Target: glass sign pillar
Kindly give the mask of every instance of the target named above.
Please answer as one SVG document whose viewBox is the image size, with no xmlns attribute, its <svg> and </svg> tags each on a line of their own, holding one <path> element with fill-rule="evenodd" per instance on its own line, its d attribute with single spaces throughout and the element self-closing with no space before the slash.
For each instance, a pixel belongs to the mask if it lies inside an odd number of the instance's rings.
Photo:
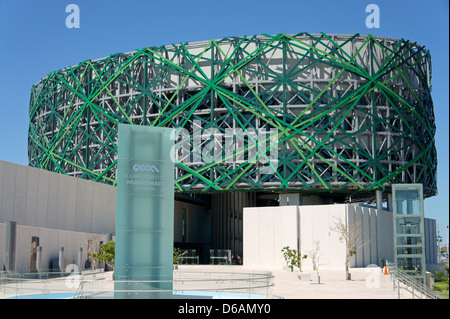
<svg viewBox="0 0 450 319">
<path fill-rule="evenodd" d="M 392 188 L 393 210 L 394 248 L 395 266 L 404 272 L 420 281 L 426 285 L 426 271 L 425 256 L 424 233 L 424 215 L 423 188 L 422 184 L 393 184 Z"/>
<path fill-rule="evenodd" d="M 173 240 L 174 218 L 174 164 L 169 156 L 174 143 L 170 138 L 172 129 L 167 128 L 120 124 L 118 130 L 118 145 L 116 219 L 115 286 L 114 296 L 119 299 L 150 298 L 171 298 L 173 286 Z"/>
</svg>

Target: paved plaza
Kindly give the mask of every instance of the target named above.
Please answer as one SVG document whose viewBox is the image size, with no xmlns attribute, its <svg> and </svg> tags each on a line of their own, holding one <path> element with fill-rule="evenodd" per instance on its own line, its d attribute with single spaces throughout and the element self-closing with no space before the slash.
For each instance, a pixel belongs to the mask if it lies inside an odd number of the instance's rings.
<svg viewBox="0 0 450 319">
<path fill-rule="evenodd" d="M 408 299 L 412 298 L 411 292 L 401 288 L 399 296 L 398 289 L 393 290 L 393 283 L 390 275 L 384 275 L 380 268 L 350 268 L 351 280 L 345 280 L 345 269 L 320 269 L 320 284 L 315 271 L 308 269 L 304 269 L 303 273 L 309 274 L 309 280 L 303 280 L 299 278 L 299 272 L 282 269 L 247 268 L 243 266 L 219 265 L 181 265 L 174 271 L 178 273 L 178 279 L 186 279 L 187 281 L 177 281 L 174 287 L 175 290 L 191 289 L 200 290 L 215 281 L 207 282 L 200 280 L 190 284 L 189 278 L 205 278 L 209 276 L 213 278 L 230 278 L 237 274 L 271 272 L 273 276 L 273 287 L 269 295 L 276 299 Z M 10 287 L 20 287 L 20 289 L 3 289 L 0 293 L 0 299 L 23 295 L 54 292 L 63 293 L 69 292 L 67 286 L 68 281 L 66 277 L 42 281 L 26 281 L 19 283 L 11 283 Z M 83 276 L 88 282 L 95 282 L 95 290 L 99 290 L 108 295 L 114 290 L 114 283 L 112 279 L 112 272 L 104 272 L 92 274 L 84 271 Z M 85 288 L 89 290 L 91 283 L 86 283 Z M 45 298 L 53 298 L 49 296 Z"/>
<path fill-rule="evenodd" d="M 350 269 L 351 277 L 350 281 L 345 280 L 345 269 L 326 269 L 320 270 L 320 284 L 317 283 L 317 276 L 315 271 L 306 269 L 303 271 L 310 274 L 310 281 L 303 281 L 298 278 L 299 272 L 280 269 L 259 269 L 247 268 L 243 266 L 213 266 L 205 265 L 191 266 L 183 265 L 178 268 L 182 270 L 209 272 L 229 272 L 268 271 L 272 272 L 274 279 L 273 296 L 286 299 L 398 299 L 398 291 L 393 289 L 393 284 L 389 275 L 383 275 L 380 268 L 354 268 Z M 401 298 L 410 298 L 410 293 L 401 290 Z"/>
</svg>

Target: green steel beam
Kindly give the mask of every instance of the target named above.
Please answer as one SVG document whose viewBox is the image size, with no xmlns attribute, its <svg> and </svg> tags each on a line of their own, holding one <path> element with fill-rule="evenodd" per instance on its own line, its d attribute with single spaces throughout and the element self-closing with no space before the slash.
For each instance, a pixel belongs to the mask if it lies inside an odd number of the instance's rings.
<svg viewBox="0 0 450 319">
<path fill-rule="evenodd" d="M 194 120 L 203 124 L 202 129 L 216 129 L 222 137 L 230 127 L 246 130 L 277 129 L 277 144 L 260 149 L 253 137 L 229 154 L 209 163 L 176 162 L 176 192 L 212 192 L 260 190 L 279 192 L 336 191 L 354 198 L 401 183 L 423 183 L 425 196 L 435 196 L 437 158 L 434 143 L 435 125 L 430 82 L 431 77 L 430 52 L 417 44 L 408 41 L 358 35 L 340 36 L 300 33 L 295 35 L 282 34 L 246 37 L 229 37 L 197 44 L 181 43 L 177 45 L 145 48 L 134 52 L 117 54 L 95 61 L 87 60 L 75 66 L 53 72 L 34 86 L 30 96 L 29 165 L 53 171 L 115 185 L 117 157 L 117 128 L 119 123 L 160 126 L 192 130 Z M 259 158 L 269 159 L 266 152 L 278 151 L 278 161 L 269 161 L 272 172 L 267 174 L 253 158 L 247 158 L 242 162 L 230 163 L 230 159 L 257 151 Z M 209 143 L 204 139 L 199 147 L 190 151 L 199 152 Z M 190 140 L 202 137 L 198 131 Z M 211 134 L 210 141 L 218 137 Z"/>
</svg>

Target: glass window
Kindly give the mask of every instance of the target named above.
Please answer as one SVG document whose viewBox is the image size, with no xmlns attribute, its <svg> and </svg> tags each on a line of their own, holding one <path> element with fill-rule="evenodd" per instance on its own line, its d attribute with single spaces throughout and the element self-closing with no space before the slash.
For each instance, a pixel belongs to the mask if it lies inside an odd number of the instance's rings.
<svg viewBox="0 0 450 319">
<path fill-rule="evenodd" d="M 397 190 L 396 193 L 396 202 L 395 200 L 396 210 L 397 214 L 418 215 L 420 214 L 420 195 L 418 190 Z"/>
<path fill-rule="evenodd" d="M 422 238 L 420 237 L 411 237 L 407 236 L 409 237 L 397 237 L 397 245 L 421 245 L 422 243 Z"/>
<path fill-rule="evenodd" d="M 406 218 L 400 218 L 396 220 L 396 234 L 421 234 L 420 222 L 420 218 L 413 218 L 410 217 Z"/>
<path fill-rule="evenodd" d="M 396 266 L 410 275 L 424 280 L 425 276 L 425 257 L 423 219 L 423 192 L 421 184 L 410 184 L 400 185 L 393 185 L 393 209 L 395 214 L 393 220 L 395 243 L 394 251 L 395 259 Z"/>
<path fill-rule="evenodd" d="M 397 254 L 400 255 L 409 255 L 422 254 L 422 249 L 420 246 L 419 248 L 413 247 L 399 247 L 401 248 L 397 248 Z"/>
<path fill-rule="evenodd" d="M 421 262 L 421 258 L 418 258 L 398 257 L 397 267 L 404 271 L 416 271 L 419 273 L 421 272 L 422 268 Z"/>
</svg>

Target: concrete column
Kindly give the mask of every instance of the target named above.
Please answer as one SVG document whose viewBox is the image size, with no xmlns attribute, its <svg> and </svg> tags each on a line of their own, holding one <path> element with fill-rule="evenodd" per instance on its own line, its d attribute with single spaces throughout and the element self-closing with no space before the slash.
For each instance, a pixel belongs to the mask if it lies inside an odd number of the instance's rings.
<svg viewBox="0 0 450 319">
<path fill-rule="evenodd" d="M 83 269 L 82 257 L 83 249 L 81 246 L 78 251 L 78 261 L 77 261 L 78 263 L 79 271 L 82 271 Z"/>
<path fill-rule="evenodd" d="M 383 210 L 383 204 L 382 195 L 382 191 L 378 190 L 376 192 L 376 208 L 379 210 Z"/>
<path fill-rule="evenodd" d="M 16 221 L 6 221 L 5 226 L 5 236 L 4 241 L 5 245 L 4 264 L 4 269 L 9 272 L 14 272 L 15 270 L 16 243 L 16 233 L 17 235 L 16 226 Z"/>
<path fill-rule="evenodd" d="M 42 250 L 42 246 L 38 246 L 37 248 L 36 255 L 36 269 L 38 273 L 40 273 L 42 269 L 41 268 L 41 262 Z"/>
<path fill-rule="evenodd" d="M 392 200 L 392 193 L 388 193 L 387 196 L 387 210 L 391 212 L 393 211 Z"/>
<path fill-rule="evenodd" d="M 64 272 L 64 268 L 63 270 L 64 264 L 64 247 L 60 247 L 59 252 L 59 257 L 58 264 L 60 271 L 60 272 Z"/>
</svg>

